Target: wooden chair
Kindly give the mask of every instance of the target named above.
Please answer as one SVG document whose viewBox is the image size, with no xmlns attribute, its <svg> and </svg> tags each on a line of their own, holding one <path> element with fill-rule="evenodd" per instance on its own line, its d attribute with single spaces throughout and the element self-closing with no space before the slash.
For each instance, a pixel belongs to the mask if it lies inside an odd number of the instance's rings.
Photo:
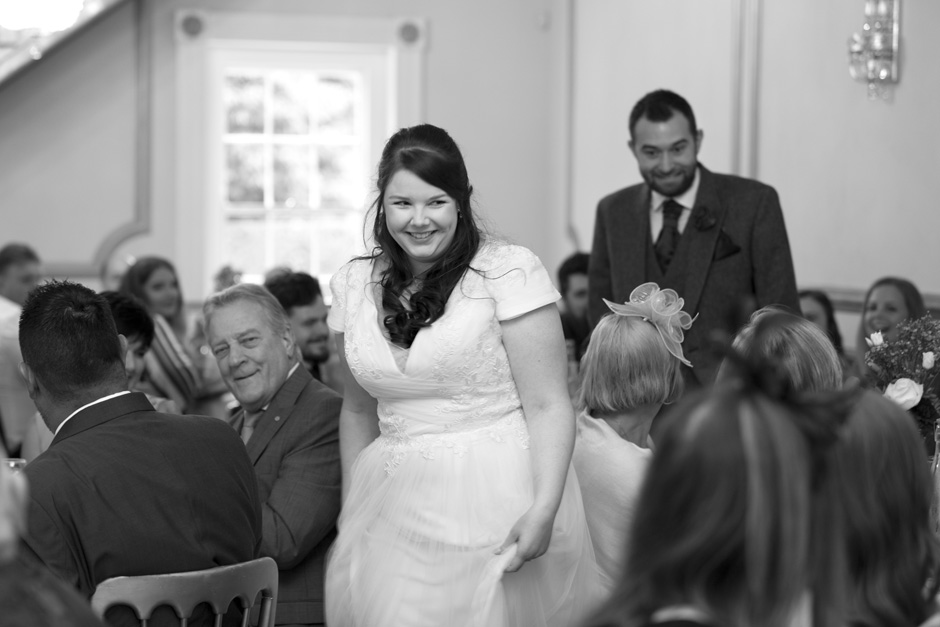
<svg viewBox="0 0 940 627">
<path fill-rule="evenodd" d="M 242 627 L 248 626 L 249 612 L 259 592 L 262 593 L 258 627 L 274 627 L 278 582 L 278 569 L 273 559 L 265 557 L 244 563 L 198 571 L 159 575 L 114 577 L 99 584 L 91 600 L 92 609 L 102 618 L 111 606 L 124 605 L 132 607 L 141 621 L 142 627 L 146 627 L 154 609 L 165 604 L 172 608 L 180 619 L 180 627 L 186 627 L 195 607 L 202 603 L 209 603 L 216 617 L 215 622 L 217 627 L 233 599 L 237 599 L 244 612 Z"/>
</svg>

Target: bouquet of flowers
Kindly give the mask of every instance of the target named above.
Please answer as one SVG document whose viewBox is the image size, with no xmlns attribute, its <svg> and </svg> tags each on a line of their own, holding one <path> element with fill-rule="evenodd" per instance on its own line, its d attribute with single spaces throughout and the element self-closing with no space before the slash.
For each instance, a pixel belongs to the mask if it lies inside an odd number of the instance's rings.
<svg viewBox="0 0 940 627">
<path fill-rule="evenodd" d="M 940 339 L 940 320 L 935 320 L 929 314 L 920 318 L 899 323 L 897 339 L 887 343 L 879 331 L 866 338 L 869 349 L 865 356 L 865 362 L 871 370 L 875 382 L 887 398 L 892 399 L 913 415 L 929 449 L 933 450 L 937 420 L 940 415 L 940 399 L 937 394 L 936 384 L 940 366 Z"/>
</svg>

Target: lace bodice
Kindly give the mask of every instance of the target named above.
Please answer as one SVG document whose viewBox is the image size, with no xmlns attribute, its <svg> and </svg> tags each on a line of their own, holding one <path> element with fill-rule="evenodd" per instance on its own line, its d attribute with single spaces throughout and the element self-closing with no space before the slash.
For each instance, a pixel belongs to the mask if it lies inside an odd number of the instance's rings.
<svg viewBox="0 0 940 627">
<path fill-rule="evenodd" d="M 371 260 L 355 260 L 345 265 L 330 281 L 334 299 L 328 322 L 334 332 L 345 334 L 345 351 L 350 370 L 362 387 L 377 399 L 381 434 L 392 443 L 425 446 L 429 455 L 440 444 L 458 452 L 476 437 L 515 436 L 526 444 L 525 427 L 519 398 L 503 344 L 500 323 L 556 301 L 559 297 L 539 259 L 525 248 L 491 240 L 483 244 L 471 266 L 479 272 L 469 270 L 451 294 L 442 317 L 418 333 L 401 370 L 395 361 L 391 347 L 379 325 Z"/>
</svg>

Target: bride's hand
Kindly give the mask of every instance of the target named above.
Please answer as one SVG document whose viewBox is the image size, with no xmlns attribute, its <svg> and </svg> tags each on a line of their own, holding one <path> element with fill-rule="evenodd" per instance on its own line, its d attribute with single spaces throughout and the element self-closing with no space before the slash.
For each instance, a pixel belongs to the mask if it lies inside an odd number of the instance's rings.
<svg viewBox="0 0 940 627">
<path fill-rule="evenodd" d="M 533 506 L 517 521 L 502 544 L 496 551 L 497 556 L 514 544 L 518 545 L 515 555 L 506 567 L 505 572 L 514 572 L 520 569 L 525 562 L 537 558 L 545 553 L 549 547 L 554 519 L 554 512 L 547 512 Z"/>
</svg>

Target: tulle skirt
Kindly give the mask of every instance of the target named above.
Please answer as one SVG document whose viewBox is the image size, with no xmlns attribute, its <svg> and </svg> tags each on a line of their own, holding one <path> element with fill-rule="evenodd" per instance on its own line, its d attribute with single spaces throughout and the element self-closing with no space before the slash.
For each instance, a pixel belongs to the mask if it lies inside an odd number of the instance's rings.
<svg viewBox="0 0 940 627">
<path fill-rule="evenodd" d="M 413 438 L 407 443 L 383 435 L 360 453 L 352 469 L 350 491 L 339 520 L 339 534 L 329 557 L 326 578 L 326 620 L 329 627 L 435 627 L 568 626 L 576 624 L 600 601 L 601 589 L 576 477 L 570 469 L 547 553 L 512 573 L 503 572 L 515 552 L 515 546 L 498 556 L 494 553 L 534 500 L 530 451 L 515 438 L 484 431 Z"/>
</svg>

